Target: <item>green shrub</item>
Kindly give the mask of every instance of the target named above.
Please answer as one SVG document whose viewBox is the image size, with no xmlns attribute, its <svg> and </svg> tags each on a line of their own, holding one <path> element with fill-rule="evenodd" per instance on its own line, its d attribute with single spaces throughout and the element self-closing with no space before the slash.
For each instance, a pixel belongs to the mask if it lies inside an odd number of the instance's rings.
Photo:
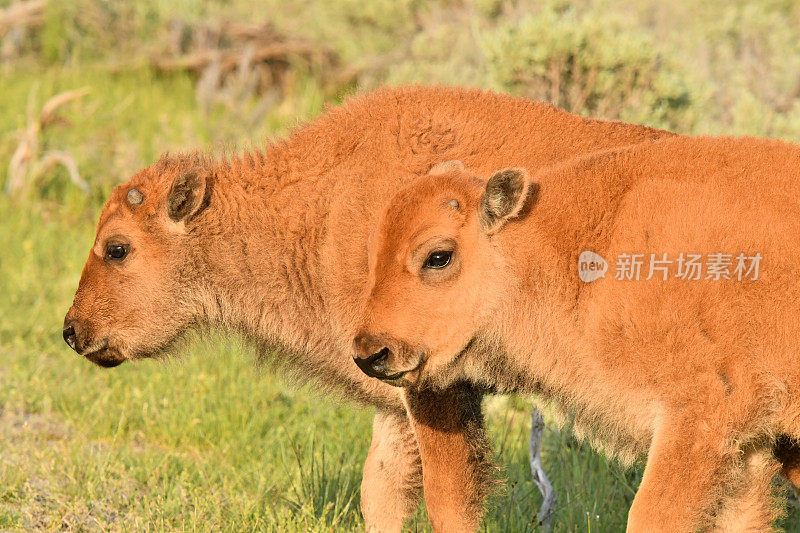
<svg viewBox="0 0 800 533">
<path fill-rule="evenodd" d="M 540 12 L 527 15 L 517 21 L 505 23 L 486 36 L 484 41 L 494 75 L 498 83 L 514 92 L 551 102 L 558 106 L 577 113 L 610 118 L 619 118 L 673 128 L 685 128 L 691 125 L 687 118 L 694 103 L 687 77 L 671 59 L 657 51 L 651 38 L 642 31 L 631 27 L 619 16 L 594 13 L 590 15 L 580 14 L 572 9 L 561 10 L 548 6 Z"/>
</svg>

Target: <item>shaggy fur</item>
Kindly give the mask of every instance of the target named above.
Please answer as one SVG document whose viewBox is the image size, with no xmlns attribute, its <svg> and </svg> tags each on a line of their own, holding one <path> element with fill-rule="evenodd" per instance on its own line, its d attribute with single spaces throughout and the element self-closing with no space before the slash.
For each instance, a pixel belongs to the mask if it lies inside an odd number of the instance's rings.
<svg viewBox="0 0 800 533">
<path fill-rule="evenodd" d="M 441 395 L 451 406 L 426 420 L 427 425 L 413 434 L 399 390 L 364 376 L 351 361 L 351 343 L 364 302 L 368 270 L 366 248 L 369 233 L 392 194 L 436 164 L 458 159 L 482 174 L 508 163 L 535 171 L 541 167 L 602 148 L 650 141 L 670 133 L 643 127 L 605 121 L 589 120 L 528 100 L 473 90 L 410 87 L 383 90 L 354 99 L 261 151 L 225 162 L 194 155 L 165 157 L 115 189 L 101 214 L 97 235 L 65 324 L 75 327 L 78 353 L 106 366 L 157 354 L 192 325 L 215 324 L 238 330 L 265 347 L 279 346 L 278 360 L 300 379 L 315 379 L 322 387 L 377 407 L 372 444 L 364 471 L 362 506 L 368 530 L 397 531 L 418 502 L 422 463 L 427 473 L 423 480 L 431 518 L 438 529 L 472 529 L 477 525 L 488 478 L 478 390 L 465 385 Z M 451 427 L 448 454 L 436 439 L 428 445 L 428 427 Z M 106 259 L 106 247 L 115 241 L 129 246 L 129 255 L 119 262 Z M 133 187 L 143 196 L 140 203 L 126 201 Z M 463 475 L 472 481 L 466 486 L 457 482 Z"/>
<path fill-rule="evenodd" d="M 524 171 L 506 170 L 482 184 L 465 170 L 424 177 L 395 196 L 370 243 L 369 299 L 355 347 L 359 357 L 381 353 L 376 371 L 393 383 L 413 388 L 440 387 L 463 378 L 497 390 L 512 386 L 546 398 L 575 422 L 579 432 L 625 460 L 647 456 L 644 476 L 629 514 L 628 531 L 693 531 L 711 528 L 768 531 L 778 511 L 771 494 L 771 480 L 782 460 L 784 476 L 797 483 L 797 443 L 800 427 L 800 147 L 776 141 L 752 139 L 677 137 L 601 153 L 536 173 L 532 181 Z M 646 265 L 639 281 L 615 279 L 614 261 L 620 253 L 676 257 L 681 253 L 721 253 L 763 255 L 758 280 L 679 280 L 673 262 L 666 281 L 658 274 L 648 281 Z M 578 256 L 587 249 L 599 254 L 611 262 L 606 277 L 589 284 L 578 279 Z M 526 208 L 501 210 L 509 214 L 500 230 L 485 230 L 486 206 L 522 204 Z M 425 268 L 427 256 L 451 252 L 451 261 L 442 269 Z M 501 186 L 516 179 L 538 184 L 538 188 Z M 508 198 L 485 201 L 505 190 Z M 455 199 L 461 210 L 443 207 Z"/>
</svg>

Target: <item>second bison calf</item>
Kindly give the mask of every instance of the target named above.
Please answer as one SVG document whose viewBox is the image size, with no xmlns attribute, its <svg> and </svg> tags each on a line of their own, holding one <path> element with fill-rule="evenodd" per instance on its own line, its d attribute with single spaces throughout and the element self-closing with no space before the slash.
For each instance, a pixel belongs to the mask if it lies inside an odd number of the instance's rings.
<svg viewBox="0 0 800 533">
<path fill-rule="evenodd" d="M 437 175 L 423 177 L 396 196 L 384 214 L 369 248 L 369 301 L 361 332 L 354 340 L 357 364 L 370 375 L 400 386 L 439 387 L 463 379 L 502 390 L 522 390 L 548 399 L 557 411 L 575 419 L 577 431 L 624 460 L 647 456 L 646 470 L 628 517 L 628 531 L 693 531 L 709 527 L 768 530 L 779 509 L 771 495 L 771 477 L 779 469 L 773 451 L 777 441 L 800 437 L 800 147 L 778 142 L 751 139 L 675 138 L 599 154 L 538 173 L 533 179 L 517 168 L 498 172 L 484 183 L 454 164 Z M 599 271 L 584 282 L 576 265 L 589 251 Z M 707 270 L 686 275 L 687 259 L 702 257 Z"/>
</svg>

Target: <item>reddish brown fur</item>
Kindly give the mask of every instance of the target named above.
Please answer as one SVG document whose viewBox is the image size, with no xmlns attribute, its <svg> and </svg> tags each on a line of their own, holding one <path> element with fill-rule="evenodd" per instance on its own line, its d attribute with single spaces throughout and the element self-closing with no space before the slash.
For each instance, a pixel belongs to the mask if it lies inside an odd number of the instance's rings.
<svg viewBox="0 0 800 533">
<path fill-rule="evenodd" d="M 496 174 L 487 185 L 458 170 L 422 178 L 398 194 L 387 209 L 370 244 L 370 295 L 356 348 L 361 358 L 386 348 L 379 370 L 397 385 L 442 387 L 460 378 L 497 389 L 518 388 L 548 398 L 559 411 L 575 417 L 577 431 L 625 460 L 647 455 L 644 477 L 629 514 L 629 531 L 693 531 L 711 526 L 727 529 L 768 531 L 777 512 L 770 495 L 772 474 L 779 472 L 775 456 L 783 462 L 784 476 L 797 483 L 797 442 L 800 432 L 800 147 L 771 140 L 676 137 L 590 156 L 537 173 L 532 181 L 524 172 Z M 587 284 L 579 280 L 576 264 L 584 249 L 613 260 L 620 253 L 745 253 L 764 256 L 757 281 L 684 281 L 680 280 L 618 281 L 612 269 L 603 279 Z M 449 265 L 440 269 L 422 268 L 433 251 L 453 251 Z M 497 187 L 498 179 L 511 174 L 530 187 Z M 494 206 L 507 216 L 486 216 L 486 206 Z M 504 202 L 485 199 L 506 190 Z M 487 226 L 485 220 L 499 220 L 498 225 Z"/>
<path fill-rule="evenodd" d="M 453 427 L 448 449 L 427 441 L 424 428 L 415 440 L 398 390 L 364 376 L 350 360 L 350 346 L 364 300 L 367 272 L 367 236 L 391 195 L 434 164 L 458 158 L 482 174 L 509 163 L 533 170 L 599 148 L 649 141 L 669 133 L 637 126 L 585 119 L 527 100 L 473 90 L 442 88 L 385 89 L 353 100 L 293 133 L 287 140 L 225 163 L 194 155 L 165 157 L 115 189 L 101 215 L 95 242 L 66 320 L 77 328 L 78 350 L 94 361 L 110 365 L 159 353 L 193 325 L 216 324 L 239 330 L 257 342 L 280 347 L 280 361 L 301 379 L 316 379 L 325 387 L 377 407 L 372 444 L 364 473 L 362 506 L 369 529 L 397 530 L 416 505 L 420 486 L 420 454 L 425 467 L 425 486 L 430 515 L 438 529 L 475 527 L 487 481 L 478 391 L 450 393 L 459 403 L 441 414 L 441 423 Z M 168 192 L 177 177 L 191 168 L 203 182 L 190 214 L 176 222 L 167 215 Z M 111 238 L 127 241 L 132 251 L 123 263 L 104 261 L 105 246 Z M 125 198 L 132 187 L 144 194 L 142 205 L 130 205 Z M 440 488 L 439 480 L 452 478 L 454 490 Z M 459 484 L 462 475 L 472 484 Z"/>
</svg>

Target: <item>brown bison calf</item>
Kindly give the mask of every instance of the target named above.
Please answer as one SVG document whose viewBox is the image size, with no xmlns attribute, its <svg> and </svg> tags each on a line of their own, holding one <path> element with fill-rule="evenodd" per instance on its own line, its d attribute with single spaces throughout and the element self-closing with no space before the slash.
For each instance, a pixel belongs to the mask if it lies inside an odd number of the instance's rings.
<svg viewBox="0 0 800 533">
<path fill-rule="evenodd" d="M 235 329 L 265 346 L 279 345 L 281 363 L 299 377 L 316 379 L 327 388 L 377 407 L 370 450 L 364 469 L 362 508 L 368 529 L 396 532 L 417 504 L 422 483 L 432 521 L 437 529 L 472 529 L 477 526 L 482 499 L 488 485 L 479 395 L 472 386 L 460 385 L 437 394 L 437 401 L 448 405 L 412 431 L 399 390 L 364 376 L 350 361 L 350 347 L 365 298 L 368 235 L 390 197 L 417 176 L 443 160 L 460 159 L 486 173 L 508 162 L 534 170 L 578 154 L 662 137 L 669 133 L 638 126 L 586 119 L 527 100 L 473 90 L 445 88 L 403 88 L 382 90 L 353 100 L 266 149 L 226 163 L 197 156 L 165 157 L 115 189 L 101 214 L 97 234 L 64 326 L 64 339 L 80 354 L 104 367 L 159 354 L 191 326 L 211 324 Z M 478 490 L 448 481 L 468 474 Z"/>
<path fill-rule="evenodd" d="M 796 453 L 787 455 L 784 448 L 800 436 L 800 147 L 770 140 L 675 137 L 652 143 L 601 153 L 536 173 L 532 181 L 522 169 L 501 170 L 484 183 L 455 164 L 442 173 L 424 177 L 397 195 L 385 212 L 369 246 L 369 298 L 361 331 L 354 342 L 358 362 L 369 374 L 410 388 L 441 387 L 461 378 L 499 390 L 518 389 L 547 398 L 561 414 L 574 417 L 577 431 L 625 461 L 647 456 L 644 476 L 628 516 L 628 531 L 693 531 L 708 528 L 768 531 L 779 509 L 771 494 L 771 478 L 779 469 L 774 448 L 796 484 Z M 419 407 L 436 412 L 438 404 Z"/>
</svg>

